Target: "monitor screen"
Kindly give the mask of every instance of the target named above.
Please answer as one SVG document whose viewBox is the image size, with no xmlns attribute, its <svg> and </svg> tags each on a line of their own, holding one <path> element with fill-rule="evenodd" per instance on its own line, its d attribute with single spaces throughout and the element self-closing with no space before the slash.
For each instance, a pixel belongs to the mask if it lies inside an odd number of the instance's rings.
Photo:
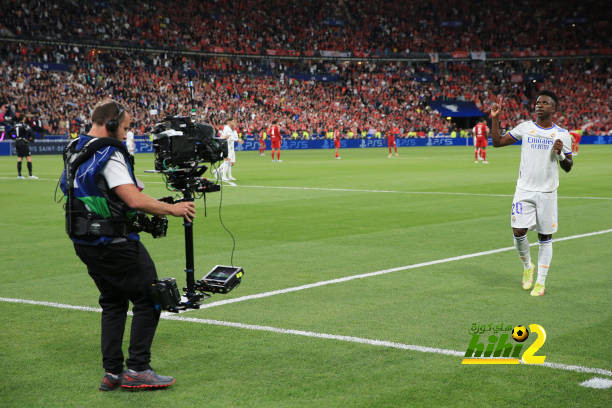
<svg viewBox="0 0 612 408">
<path fill-rule="evenodd" d="M 231 276 L 235 271 L 235 269 L 226 268 L 220 267 L 218 267 L 206 276 L 206 279 L 225 280 Z"/>
</svg>

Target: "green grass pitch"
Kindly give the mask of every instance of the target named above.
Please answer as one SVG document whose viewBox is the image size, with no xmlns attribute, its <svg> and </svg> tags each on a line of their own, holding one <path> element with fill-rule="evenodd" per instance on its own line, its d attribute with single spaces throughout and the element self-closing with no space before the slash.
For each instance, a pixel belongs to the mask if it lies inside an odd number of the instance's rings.
<svg viewBox="0 0 612 408">
<path fill-rule="evenodd" d="M 0 301 L 1 407 L 363 407 L 504 406 L 527 404 L 534 406 L 611 406 L 612 389 L 585 388 L 578 384 L 594 377 L 610 379 L 612 326 L 610 255 L 612 232 L 555 242 L 545 297 L 533 298 L 520 287 L 522 266 L 514 249 L 439 263 L 434 261 L 513 246 L 509 217 L 521 151 L 515 146 L 488 150 L 489 165 L 474 164 L 472 147 L 402 148 L 399 157 L 388 158 L 386 149 L 342 149 L 342 160 L 333 160 L 333 150 L 285 151 L 279 164 L 254 152 L 238 152 L 234 172 L 238 185 L 207 196 L 205 217 L 203 200 L 198 200 L 194 232 L 196 279 L 216 265 L 230 263 L 232 241 L 219 222 L 219 202 L 222 196 L 222 219 L 238 240 L 233 262 L 245 268 L 243 284 L 226 296 L 216 294 L 204 304 L 422 263 L 430 264 L 191 311 L 180 316 L 200 321 L 161 320 L 154 343 L 152 366 L 162 374 L 176 376 L 176 384 L 165 392 L 97 392 L 102 375 L 99 339 L 100 313 Z M 54 203 L 54 191 L 62 166 L 60 156 L 34 156 L 34 172 L 41 180 L 16 180 L 15 157 L 0 157 L 0 297 L 96 308 L 98 292 L 64 232 L 62 205 Z M 570 174 L 560 173 L 558 239 L 612 229 L 612 146 L 584 145 Z M 542 325 L 548 338 L 536 355 L 546 355 L 546 362 L 580 367 L 576 370 L 532 365 L 461 365 L 462 356 L 391 347 L 391 343 L 465 352 L 471 337 L 467 332 L 473 324 Z M 143 234 L 143 242 L 153 257 L 160 277 L 174 277 L 184 285 L 184 239 L 181 221 L 172 217 L 167 237 L 155 240 Z M 137 155 L 136 172 L 146 185 L 145 192 L 154 197 L 168 195 L 159 175 L 143 173 L 153 167 L 152 155 Z M 603 375 L 578 370 L 603 369 Z M 537 234 L 529 232 L 530 243 L 537 243 Z M 532 257 L 537 260 L 537 246 L 532 248 Z"/>
</svg>

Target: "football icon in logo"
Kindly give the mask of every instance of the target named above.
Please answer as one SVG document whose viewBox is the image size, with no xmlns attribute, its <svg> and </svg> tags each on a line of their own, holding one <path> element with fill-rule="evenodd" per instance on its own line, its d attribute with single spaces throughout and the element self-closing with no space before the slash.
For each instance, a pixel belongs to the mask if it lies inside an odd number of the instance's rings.
<svg viewBox="0 0 612 408">
<path fill-rule="evenodd" d="M 523 342 L 528 338 L 529 334 L 529 333 L 525 326 L 519 325 L 515 327 L 514 327 L 512 331 L 512 338 L 518 342 Z"/>
</svg>

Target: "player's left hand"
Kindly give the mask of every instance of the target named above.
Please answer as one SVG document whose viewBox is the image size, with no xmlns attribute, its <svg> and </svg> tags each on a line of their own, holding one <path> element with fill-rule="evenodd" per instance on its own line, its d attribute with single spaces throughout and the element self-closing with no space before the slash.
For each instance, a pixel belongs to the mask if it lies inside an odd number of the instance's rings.
<svg viewBox="0 0 612 408">
<path fill-rule="evenodd" d="M 556 139 L 553 145 L 553 149 L 557 154 L 558 156 L 561 152 L 563 147 L 563 143 L 562 140 L 558 139 Z"/>
<path fill-rule="evenodd" d="M 244 140 L 242 139 L 238 139 L 239 144 L 243 144 L 244 142 Z"/>
</svg>

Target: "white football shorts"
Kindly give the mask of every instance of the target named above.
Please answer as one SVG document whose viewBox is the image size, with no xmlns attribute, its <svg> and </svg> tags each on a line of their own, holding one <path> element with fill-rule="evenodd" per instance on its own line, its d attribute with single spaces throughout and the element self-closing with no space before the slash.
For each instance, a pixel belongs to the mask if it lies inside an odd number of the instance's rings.
<svg viewBox="0 0 612 408">
<path fill-rule="evenodd" d="M 558 222 L 557 192 L 538 192 L 528 191 L 517 188 L 513 200 L 511 211 L 511 226 L 514 228 L 526 228 L 530 230 L 536 230 L 539 234 L 549 235 L 557 232 Z"/>
</svg>

